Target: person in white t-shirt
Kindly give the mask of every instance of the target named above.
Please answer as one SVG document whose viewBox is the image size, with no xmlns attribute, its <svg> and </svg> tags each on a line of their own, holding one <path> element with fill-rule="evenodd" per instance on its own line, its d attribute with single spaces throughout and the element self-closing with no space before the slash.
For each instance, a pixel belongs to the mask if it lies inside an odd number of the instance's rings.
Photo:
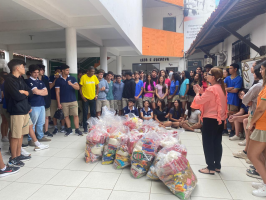
<svg viewBox="0 0 266 200">
<path fill-rule="evenodd" d="M 200 127 L 201 129 L 202 125 L 200 121 L 200 117 L 201 113 L 200 110 L 192 109 L 194 108 L 189 107 L 186 111 L 183 119 L 184 119 L 180 124 L 180 126 L 186 130 L 186 131 L 201 132 Z"/>
</svg>

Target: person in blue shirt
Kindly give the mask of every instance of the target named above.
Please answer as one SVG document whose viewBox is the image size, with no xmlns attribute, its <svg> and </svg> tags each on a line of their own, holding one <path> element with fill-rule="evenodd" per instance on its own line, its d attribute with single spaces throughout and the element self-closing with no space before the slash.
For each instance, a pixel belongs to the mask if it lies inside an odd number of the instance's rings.
<svg viewBox="0 0 266 200">
<path fill-rule="evenodd" d="M 239 65 L 235 63 L 229 66 L 229 70 L 230 76 L 226 77 L 224 81 L 227 93 L 228 114 L 228 118 L 229 117 L 239 111 L 240 101 L 238 94 L 239 91 L 242 87 L 243 83 L 243 79 L 238 75 Z M 232 131 L 228 130 L 230 133 L 229 137 L 233 137 L 235 135 L 235 131 L 234 123 L 230 123 L 232 127 Z"/>
<path fill-rule="evenodd" d="M 67 128 L 65 135 L 65 136 L 69 136 L 72 132 L 71 124 L 69 116 L 73 116 L 74 118 L 75 132 L 78 136 L 83 136 L 82 132 L 79 129 L 78 105 L 78 103 L 76 97 L 76 92 L 74 92 L 80 88 L 75 77 L 69 75 L 69 66 L 65 64 L 61 66 L 62 72 L 62 76 L 56 80 L 55 84 L 56 96 L 58 108 L 63 110 L 65 121 Z"/>
<path fill-rule="evenodd" d="M 113 86 L 114 103 L 115 108 L 114 109 L 118 112 L 119 116 L 122 116 L 122 97 L 124 86 L 124 82 L 123 84 L 121 75 L 117 75 L 116 77 L 116 81 Z"/>
<path fill-rule="evenodd" d="M 106 97 L 109 91 L 109 86 L 106 80 L 103 78 L 104 74 L 104 70 L 99 70 L 98 76 L 99 84 L 99 89 L 98 98 L 96 102 L 96 108 L 97 116 L 98 118 L 101 114 L 102 107 L 106 106 L 109 110 L 110 107 L 109 102 Z"/>
<path fill-rule="evenodd" d="M 171 92 L 169 92 L 168 101 L 168 109 L 170 109 L 175 101 L 175 100 L 179 100 L 179 93 L 181 81 L 181 78 L 178 73 L 174 72 L 172 76 L 171 83 L 169 91 Z"/>
<path fill-rule="evenodd" d="M 54 131 L 51 133 L 55 134 L 58 133 L 57 120 L 55 117 L 54 119 L 54 115 L 57 110 L 58 105 L 57 104 L 56 98 L 55 85 L 56 80 L 60 77 L 62 72 L 60 67 L 56 67 L 58 68 L 55 68 L 55 73 L 49 77 L 49 84 L 51 92 L 51 97 L 50 114 L 53 121 L 54 127 Z M 61 120 L 61 128 L 60 132 L 62 133 L 66 133 L 65 125 L 65 121 L 63 120 Z"/>
<path fill-rule="evenodd" d="M 33 129 L 36 134 L 38 140 L 42 142 L 51 141 L 51 140 L 45 137 L 44 136 L 43 127 L 45 123 L 45 101 L 44 96 L 48 96 L 48 91 L 46 87 L 44 82 L 38 79 L 39 74 L 40 70 L 38 65 L 29 65 L 29 71 L 31 75 L 29 79 L 27 80 L 27 84 L 33 92 L 33 96 L 29 97 L 28 99 L 31 106 L 32 112 L 30 112 L 30 117 L 33 124 Z M 35 146 L 34 142 L 33 141 L 29 134 L 28 137 L 28 142 L 30 146 Z M 36 127 L 36 131 L 35 132 L 35 127 Z"/>
<path fill-rule="evenodd" d="M 139 117 L 139 113 L 137 108 L 134 106 L 135 102 L 135 100 L 131 98 L 128 100 L 128 106 L 127 106 L 123 108 L 124 114 L 124 115 L 128 115 L 130 113 L 134 114 Z"/>
<path fill-rule="evenodd" d="M 153 111 L 149 106 L 149 101 L 147 100 L 144 101 L 144 106 L 141 110 L 140 115 L 141 113 L 141 118 L 144 120 L 148 120 L 153 119 Z"/>
<path fill-rule="evenodd" d="M 134 74 L 135 76 L 135 84 L 136 82 L 135 91 L 135 107 L 137 107 L 139 112 L 141 111 L 139 110 L 143 108 L 142 92 L 143 94 L 143 81 L 139 79 L 140 77 L 138 70 L 137 72 L 136 70 Z"/>
<path fill-rule="evenodd" d="M 187 92 L 188 94 L 189 89 L 189 85 L 190 81 L 189 80 L 190 76 L 188 71 L 184 71 L 180 74 L 182 74 L 182 82 L 179 93 L 180 101 L 181 103 L 182 101 L 182 116 L 184 116 L 184 111 L 185 113 L 186 106 L 188 99 Z"/>
</svg>

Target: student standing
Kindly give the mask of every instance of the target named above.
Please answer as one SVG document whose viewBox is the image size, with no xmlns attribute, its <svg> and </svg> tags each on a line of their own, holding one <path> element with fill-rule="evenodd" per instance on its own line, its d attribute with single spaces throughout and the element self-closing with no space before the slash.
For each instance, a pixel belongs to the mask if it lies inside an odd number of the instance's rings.
<svg viewBox="0 0 266 200">
<path fill-rule="evenodd" d="M 188 99 L 187 92 L 188 94 L 189 87 L 189 83 L 190 83 L 189 79 L 190 75 L 189 77 L 189 72 L 187 71 L 183 71 L 182 74 L 182 82 L 179 93 L 180 100 L 182 103 L 182 109 L 184 113 Z"/>
<path fill-rule="evenodd" d="M 158 76 L 157 75 L 158 73 L 156 69 L 153 69 L 152 72 L 152 81 L 156 83 L 157 85 L 158 81 Z"/>
<path fill-rule="evenodd" d="M 166 105 L 167 105 L 167 100 L 168 90 L 168 86 L 165 82 L 165 80 L 163 76 L 160 76 L 159 78 L 159 82 L 156 86 L 156 93 L 155 91 L 156 95 L 158 101 L 158 99 L 164 100 Z"/>
<path fill-rule="evenodd" d="M 100 70 L 98 74 L 99 86 L 99 90 L 98 97 L 96 103 L 96 108 L 97 116 L 98 118 L 101 114 L 102 107 L 107 106 L 107 108 L 110 108 L 109 102 L 106 98 L 107 94 L 109 91 L 109 86 L 107 82 L 103 77 L 104 75 L 104 71 L 102 70 Z"/>
<path fill-rule="evenodd" d="M 142 97 L 143 89 L 143 81 L 139 79 L 140 76 L 138 71 L 137 71 L 133 74 L 135 74 L 135 82 L 136 86 L 135 93 L 135 107 L 137 107 L 139 111 L 140 114 L 140 111 L 143 107 L 143 101 Z"/>
<path fill-rule="evenodd" d="M 196 94 L 195 93 L 193 89 L 193 86 L 196 85 L 202 86 L 202 81 L 201 74 L 195 74 L 193 79 L 190 80 L 189 89 L 188 94 L 187 92 L 188 96 L 188 103 L 187 107 L 191 107 L 190 106 L 193 101 Z"/>
<path fill-rule="evenodd" d="M 99 89 L 99 82 L 98 78 L 93 74 L 95 74 L 95 70 L 92 66 L 88 69 L 87 74 L 86 74 L 82 76 L 80 82 L 79 81 L 80 87 L 81 87 L 79 92 L 81 96 L 83 103 L 83 123 L 84 133 L 87 133 L 88 130 L 87 123 L 88 107 L 90 110 L 91 117 L 96 117 L 96 101 L 98 97 Z"/>
<path fill-rule="evenodd" d="M 229 70 L 230 76 L 226 77 L 224 81 L 227 93 L 229 94 L 227 94 L 228 112 L 229 110 L 228 117 L 238 112 L 240 103 L 240 100 L 238 96 L 238 92 L 242 87 L 243 83 L 243 79 L 238 75 L 239 65 L 234 63 L 229 66 Z M 229 137 L 233 137 L 235 134 L 234 127 L 234 123 L 231 123 L 232 129 L 230 133 Z"/>
<path fill-rule="evenodd" d="M 116 81 L 113 86 L 114 103 L 115 108 L 113 108 L 117 111 L 118 111 L 119 116 L 123 115 L 122 114 L 122 95 L 124 87 L 124 82 L 123 84 L 121 75 L 117 75 L 116 77 Z"/>
<path fill-rule="evenodd" d="M 179 92 L 181 81 L 181 79 L 179 75 L 177 74 L 179 73 L 174 73 L 172 77 L 169 93 L 168 100 L 168 106 L 169 110 L 172 106 L 172 105 L 175 100 L 179 100 Z"/>
<path fill-rule="evenodd" d="M 134 99 L 135 95 L 135 92 L 136 84 L 134 80 L 133 78 L 132 80 L 132 72 L 126 72 L 126 80 L 124 82 L 124 87 L 122 97 L 122 106 L 123 108 L 127 106 L 128 99 Z"/>
<path fill-rule="evenodd" d="M 148 100 L 150 104 L 151 104 L 153 109 L 155 109 L 155 90 L 156 84 L 157 83 L 153 82 L 152 83 L 151 74 L 148 74 L 146 78 L 146 82 L 145 80 L 143 87 L 144 89 L 144 93 L 143 102 L 147 100 Z"/>
<path fill-rule="evenodd" d="M 79 85 L 75 77 L 69 75 L 69 66 L 65 64 L 61 66 L 62 72 L 62 76 L 56 80 L 55 86 L 56 92 L 56 96 L 58 107 L 58 109 L 62 109 L 63 111 L 66 124 L 67 128 L 65 135 L 65 136 L 69 136 L 72 132 L 71 124 L 69 116 L 73 116 L 74 118 L 75 132 L 78 136 L 82 136 L 83 135 L 81 131 L 79 129 L 78 106 L 75 90 L 79 90 Z"/>
<path fill-rule="evenodd" d="M 171 82 L 171 81 L 168 77 L 168 75 L 166 71 L 164 70 L 160 70 L 160 72 L 158 78 L 160 78 L 160 76 L 163 76 L 165 80 L 165 84 L 169 87 L 167 88 L 170 88 Z"/>
<path fill-rule="evenodd" d="M 109 88 L 109 89 L 106 97 L 109 102 L 110 108 L 114 109 L 114 103 L 113 88 L 114 82 L 112 80 L 113 74 L 114 73 L 110 71 L 107 73 L 106 80 L 108 84 Z"/>
<path fill-rule="evenodd" d="M 7 77 L 5 81 L 5 95 L 7 106 L 7 110 L 10 115 L 10 121 L 11 137 L 10 143 L 11 153 L 11 157 L 8 162 L 8 166 L 15 167 L 23 167 L 24 163 L 22 162 L 23 158 L 21 154 L 21 150 L 23 138 L 23 134 L 24 135 L 28 134 L 29 130 L 29 121 L 30 117 L 29 114 L 31 111 L 31 107 L 28 101 L 28 96 L 32 96 L 33 94 L 31 90 L 24 81 L 21 76 L 25 74 L 25 67 L 26 63 L 23 60 L 13 59 L 7 64 L 11 73 Z"/>
<path fill-rule="evenodd" d="M 36 134 L 37 138 L 40 142 L 44 142 L 51 141 L 51 140 L 44 137 L 43 127 L 45 123 L 45 101 L 44 96 L 48 96 L 48 92 L 46 87 L 43 81 L 38 80 L 39 73 L 39 69 L 38 65 L 31 65 L 30 64 L 29 69 L 31 76 L 27 81 L 28 86 L 30 87 L 34 95 L 30 97 L 29 98 L 29 102 L 31 106 L 32 112 L 30 113 L 30 117 L 33 124 L 33 129 L 35 133 L 35 126 L 36 128 Z M 29 134 L 28 138 L 28 142 L 30 146 L 35 146 L 34 142 L 33 141 Z"/>
</svg>

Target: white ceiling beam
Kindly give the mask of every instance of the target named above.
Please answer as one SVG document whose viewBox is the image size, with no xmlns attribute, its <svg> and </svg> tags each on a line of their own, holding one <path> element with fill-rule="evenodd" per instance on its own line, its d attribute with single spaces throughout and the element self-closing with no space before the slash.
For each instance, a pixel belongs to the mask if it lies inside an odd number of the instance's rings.
<svg viewBox="0 0 266 200">
<path fill-rule="evenodd" d="M 77 34 L 81 37 L 85 39 L 98 46 L 103 46 L 103 42 L 102 39 L 90 30 L 77 30 Z"/>
<path fill-rule="evenodd" d="M 4 44 L 0 44 L 0 49 L 3 50 L 8 50 L 8 49 L 7 45 Z"/>
<path fill-rule="evenodd" d="M 100 52 L 98 53 L 78 53 L 77 56 L 78 58 L 82 58 L 95 57 L 100 57 Z M 55 59 L 66 58 L 66 55 L 64 54 L 55 54 L 51 55 L 47 54 L 45 57 L 45 58 L 50 59 Z M 109 57 L 110 56 L 114 56 L 111 53 L 107 52 L 107 56 Z"/>
<path fill-rule="evenodd" d="M 121 51 L 119 52 L 121 56 L 139 56 L 139 54 L 135 51 Z"/>
<path fill-rule="evenodd" d="M 45 31 L 53 31 L 60 30 L 64 29 L 60 26 L 54 23 L 49 20 L 45 19 L 42 19 L 38 20 L 30 20 L 18 21 L 14 21 L 4 22 L 0 23 L 0 32 L 20 32 Z"/>
<path fill-rule="evenodd" d="M 103 40 L 103 46 L 108 47 L 122 47 L 129 46 L 129 44 L 123 39 L 107 39 Z"/>
<path fill-rule="evenodd" d="M 107 52 L 111 53 L 113 57 L 114 56 L 119 56 L 120 55 L 118 50 L 117 50 L 113 48 L 107 48 Z"/>
<path fill-rule="evenodd" d="M 78 29 L 87 29 L 110 28 L 112 27 L 110 23 L 102 16 L 83 16 L 79 17 L 73 17 L 69 19 L 69 25 L 70 27 L 74 27 Z"/>
</svg>

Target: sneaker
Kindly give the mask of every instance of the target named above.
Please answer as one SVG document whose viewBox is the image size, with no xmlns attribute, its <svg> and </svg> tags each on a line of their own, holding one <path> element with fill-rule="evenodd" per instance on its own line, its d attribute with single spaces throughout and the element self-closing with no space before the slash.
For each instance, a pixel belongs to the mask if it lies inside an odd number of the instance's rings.
<svg viewBox="0 0 266 200">
<path fill-rule="evenodd" d="M 39 142 L 50 142 L 52 140 L 45 137 L 44 137 L 40 139 L 39 138 Z M 34 144 L 34 146 L 35 146 L 35 145 Z"/>
<path fill-rule="evenodd" d="M 25 150 L 26 149 L 21 148 L 21 154 L 24 156 L 31 156 L 31 154 Z"/>
<path fill-rule="evenodd" d="M 35 152 L 36 151 L 44 150 L 49 148 L 49 145 L 45 145 L 41 143 L 40 144 L 39 146 L 34 148 Z"/>
<path fill-rule="evenodd" d="M 58 129 L 56 127 L 52 133 L 52 134 L 56 135 L 54 134 L 58 133 Z"/>
<path fill-rule="evenodd" d="M 28 147 L 30 145 L 26 144 L 22 144 L 22 148 L 24 149 Z"/>
<path fill-rule="evenodd" d="M 241 138 L 241 136 L 233 135 L 235 136 L 229 137 L 229 140 L 233 141 L 234 140 L 240 140 Z"/>
<path fill-rule="evenodd" d="M 226 129 L 224 129 L 222 133 L 223 136 L 228 136 L 228 130 Z"/>
<path fill-rule="evenodd" d="M 61 128 L 60 131 L 62 133 L 67 133 L 67 129 L 65 128 Z"/>
<path fill-rule="evenodd" d="M 235 131 L 233 129 L 229 134 L 229 138 L 234 136 L 235 135 Z"/>
<path fill-rule="evenodd" d="M 236 153 L 233 153 L 233 156 L 237 158 L 247 159 L 247 154 L 244 153 L 244 151 L 240 151 Z"/>
<path fill-rule="evenodd" d="M 8 140 L 7 136 L 5 136 L 0 140 L 3 142 L 9 142 L 9 138 Z"/>
<path fill-rule="evenodd" d="M 88 134 L 88 130 L 84 130 L 83 133 L 84 134 Z"/>
<path fill-rule="evenodd" d="M 257 182 L 252 182 L 251 184 L 253 188 L 258 189 L 263 186 L 263 183 Z"/>
<path fill-rule="evenodd" d="M 35 147 L 35 144 L 31 139 L 28 143 L 29 146 Z"/>
<path fill-rule="evenodd" d="M 65 136 L 66 137 L 72 134 L 72 128 L 68 128 L 66 131 Z"/>
<path fill-rule="evenodd" d="M 46 135 L 48 137 L 53 137 L 53 134 L 52 134 L 48 131 L 43 134 Z"/>
<path fill-rule="evenodd" d="M 3 177 L 17 173 L 20 169 L 20 167 L 14 167 L 6 166 L 6 169 L 4 170 L 0 170 L 0 177 Z"/>
<path fill-rule="evenodd" d="M 11 156 L 7 164 L 9 167 L 23 167 L 25 164 L 23 162 L 16 158 L 13 158 L 12 160 Z"/>
<path fill-rule="evenodd" d="M 83 133 L 78 129 L 76 129 L 75 131 L 75 135 L 76 134 L 79 136 L 83 136 Z"/>
<path fill-rule="evenodd" d="M 31 158 L 31 156 L 25 156 L 21 154 L 21 155 L 17 157 L 18 160 L 23 161 L 29 161 Z"/>
<path fill-rule="evenodd" d="M 201 130 L 199 129 L 194 129 L 194 132 L 199 133 L 201 133 Z"/>
<path fill-rule="evenodd" d="M 247 164 L 252 164 L 252 163 L 247 157 L 245 160 Z"/>
<path fill-rule="evenodd" d="M 266 186 L 263 184 L 259 189 L 252 191 L 252 194 L 255 196 L 262 197 L 266 197 Z"/>
<path fill-rule="evenodd" d="M 256 168 L 252 165 L 251 165 L 248 167 L 252 170 L 256 170 Z"/>
<path fill-rule="evenodd" d="M 246 138 L 245 140 L 238 143 L 239 146 L 246 146 Z"/>
<path fill-rule="evenodd" d="M 261 179 L 261 177 L 258 172 L 255 171 L 257 170 L 253 170 L 247 169 L 246 174 L 248 176 L 255 178 Z"/>
</svg>

